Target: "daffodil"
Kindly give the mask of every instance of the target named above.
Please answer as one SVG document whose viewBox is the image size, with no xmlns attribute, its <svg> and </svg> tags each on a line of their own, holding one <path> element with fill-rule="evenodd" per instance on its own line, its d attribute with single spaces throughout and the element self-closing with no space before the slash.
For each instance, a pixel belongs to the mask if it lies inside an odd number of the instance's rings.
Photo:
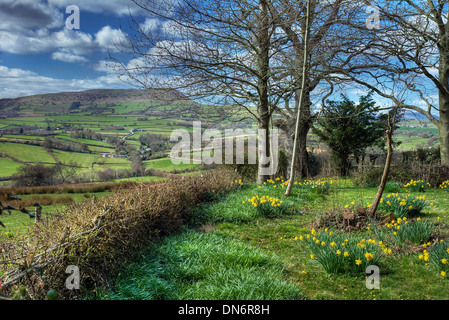
<svg viewBox="0 0 449 320">
<path fill-rule="evenodd" d="M 372 260 L 374 256 L 372 256 L 374 255 L 368 252 L 365 254 L 365 257 L 368 261 Z"/>
</svg>

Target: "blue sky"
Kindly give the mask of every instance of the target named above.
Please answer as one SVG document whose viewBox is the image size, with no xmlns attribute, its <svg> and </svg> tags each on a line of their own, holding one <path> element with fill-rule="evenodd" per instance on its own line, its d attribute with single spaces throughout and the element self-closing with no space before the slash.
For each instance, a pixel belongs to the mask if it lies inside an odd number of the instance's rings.
<svg viewBox="0 0 449 320">
<path fill-rule="evenodd" d="M 0 99 L 38 94 L 108 88 L 129 88 L 130 86 L 119 79 L 115 73 L 105 63 L 109 51 L 124 64 L 130 66 L 141 64 L 140 60 L 124 55 L 117 51 L 115 45 L 129 33 L 130 11 L 137 22 L 151 29 L 158 28 L 170 31 L 170 24 L 164 24 L 149 17 L 130 0 L 0 0 Z M 65 12 L 69 5 L 76 5 L 80 11 L 80 29 L 70 31 L 66 26 L 66 19 L 71 15 Z M 363 88 L 349 88 L 343 91 L 356 101 L 361 94 L 366 94 L 367 90 Z M 412 103 L 425 106 L 419 97 L 411 97 Z M 389 106 L 392 102 L 378 97 L 378 103 Z"/>
<path fill-rule="evenodd" d="M 28 95 L 45 93 L 106 88 L 128 88 L 129 86 L 117 78 L 118 77 L 105 67 L 104 62 L 108 56 L 108 49 L 114 55 L 126 62 L 128 57 L 121 55 L 116 49 L 114 44 L 119 42 L 129 30 L 130 10 L 138 22 L 144 22 L 145 18 L 143 13 L 129 0 L 0 0 L 0 98 L 11 98 Z M 66 27 L 66 20 L 71 14 L 66 13 L 66 8 L 71 5 L 76 5 L 80 11 L 80 28 L 71 30 Z"/>
</svg>

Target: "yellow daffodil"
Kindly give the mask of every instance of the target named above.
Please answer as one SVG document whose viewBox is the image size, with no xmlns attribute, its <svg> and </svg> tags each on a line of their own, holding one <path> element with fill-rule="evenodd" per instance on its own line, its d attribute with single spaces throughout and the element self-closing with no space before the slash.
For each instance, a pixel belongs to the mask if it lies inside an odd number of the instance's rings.
<svg viewBox="0 0 449 320">
<path fill-rule="evenodd" d="M 372 256 L 374 255 L 368 252 L 365 254 L 365 257 L 368 261 L 372 260 L 374 256 Z"/>
</svg>

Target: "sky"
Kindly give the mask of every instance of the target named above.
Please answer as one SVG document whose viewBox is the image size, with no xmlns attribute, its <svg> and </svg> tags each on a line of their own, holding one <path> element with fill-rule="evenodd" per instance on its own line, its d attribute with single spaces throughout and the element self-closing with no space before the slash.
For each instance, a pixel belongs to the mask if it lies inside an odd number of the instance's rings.
<svg viewBox="0 0 449 320">
<path fill-rule="evenodd" d="M 92 89 L 110 89 L 131 88 L 129 84 L 120 80 L 106 62 L 110 54 L 126 65 L 131 66 L 138 64 L 139 60 L 123 54 L 117 50 L 116 44 L 125 39 L 125 34 L 130 34 L 131 14 L 141 26 L 152 28 L 164 28 L 170 32 L 170 24 L 163 24 L 150 18 L 130 0 L 0 0 L 0 99 L 48 93 L 81 91 Z M 366 94 L 367 90 L 353 89 L 345 92 L 356 100 L 362 94 Z M 76 25 L 76 12 L 71 10 L 71 6 L 75 6 L 79 11 L 79 26 Z M 378 97 L 378 102 L 382 105 L 391 105 L 390 101 Z M 413 103 L 419 105 L 424 103 L 418 98 Z"/>
<path fill-rule="evenodd" d="M 123 61 L 132 60 L 118 51 L 116 46 L 130 30 L 130 12 L 139 23 L 145 21 L 145 14 L 130 0 L 0 0 L 0 99 L 48 93 L 78 91 L 93 89 L 109 89 L 130 88 L 130 86 L 119 79 L 105 64 L 109 53 Z M 73 11 L 72 4 L 79 9 L 79 21 L 75 10 Z"/>
</svg>

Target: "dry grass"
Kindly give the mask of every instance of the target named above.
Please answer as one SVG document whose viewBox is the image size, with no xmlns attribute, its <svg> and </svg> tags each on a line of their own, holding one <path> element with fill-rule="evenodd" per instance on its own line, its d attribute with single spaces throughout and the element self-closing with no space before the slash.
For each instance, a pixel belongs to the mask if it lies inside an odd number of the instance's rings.
<svg viewBox="0 0 449 320">
<path fill-rule="evenodd" d="M 233 173 L 225 170 L 217 170 L 200 175 L 190 176 L 162 183 L 140 184 L 128 189 L 119 190 L 110 196 L 85 203 L 72 205 L 65 211 L 30 228 L 21 234 L 13 237 L 0 239 L 0 275 L 3 281 L 3 295 L 9 295 L 21 285 L 26 286 L 28 296 L 33 299 L 44 299 L 48 290 L 57 289 L 60 298 L 74 298 L 73 293 L 65 289 L 65 281 L 68 276 L 65 272 L 68 265 L 76 265 L 80 270 L 82 288 L 90 291 L 97 286 L 102 287 L 108 286 L 111 275 L 140 249 L 161 236 L 174 233 L 182 228 L 184 222 L 188 221 L 191 208 L 196 204 L 210 200 L 216 194 L 222 193 L 232 188 L 230 182 L 236 178 Z M 18 275 L 22 277 L 5 288 L 6 283 Z"/>
</svg>

